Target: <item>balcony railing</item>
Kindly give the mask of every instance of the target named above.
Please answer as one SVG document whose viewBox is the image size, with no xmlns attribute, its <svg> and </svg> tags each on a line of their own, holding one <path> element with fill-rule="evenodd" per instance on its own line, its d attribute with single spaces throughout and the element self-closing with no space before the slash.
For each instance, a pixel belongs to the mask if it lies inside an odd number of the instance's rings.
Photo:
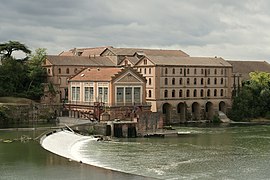
<svg viewBox="0 0 270 180">
<path fill-rule="evenodd" d="M 91 102 L 75 101 L 66 101 L 65 104 L 70 105 L 87 106 L 108 106 L 106 107 L 111 106 L 109 107 L 113 106 L 117 107 L 122 106 L 151 106 L 151 103 L 147 102 L 143 103 L 133 103 L 135 102 L 131 103 L 112 103 L 96 102 Z"/>
</svg>

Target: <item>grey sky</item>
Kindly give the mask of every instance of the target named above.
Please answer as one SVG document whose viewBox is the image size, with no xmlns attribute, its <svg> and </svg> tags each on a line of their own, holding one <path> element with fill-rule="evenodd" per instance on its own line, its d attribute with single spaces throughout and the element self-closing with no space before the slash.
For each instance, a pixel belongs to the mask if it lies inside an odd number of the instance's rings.
<svg viewBox="0 0 270 180">
<path fill-rule="evenodd" d="M 46 48 L 49 54 L 57 54 L 64 50 L 66 50 L 76 47 L 90 47 L 103 46 L 126 47 L 136 47 L 170 49 L 180 49 L 186 52 L 192 56 L 220 56 L 226 59 L 255 60 L 270 60 L 270 1 L 266 0 L 164 0 L 62 0 L 2 0 L 0 8 L 0 43 L 15 40 L 25 44 L 33 50 L 40 47 Z"/>
</svg>

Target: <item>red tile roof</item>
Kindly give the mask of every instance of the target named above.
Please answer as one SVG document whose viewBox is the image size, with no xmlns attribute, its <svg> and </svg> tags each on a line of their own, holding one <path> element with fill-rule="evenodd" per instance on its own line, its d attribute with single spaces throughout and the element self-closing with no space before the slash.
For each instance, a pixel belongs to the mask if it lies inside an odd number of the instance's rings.
<svg viewBox="0 0 270 180">
<path fill-rule="evenodd" d="M 70 79 L 70 81 L 111 81 L 114 76 L 119 73 L 122 69 L 120 68 L 86 68 L 75 76 Z"/>
</svg>

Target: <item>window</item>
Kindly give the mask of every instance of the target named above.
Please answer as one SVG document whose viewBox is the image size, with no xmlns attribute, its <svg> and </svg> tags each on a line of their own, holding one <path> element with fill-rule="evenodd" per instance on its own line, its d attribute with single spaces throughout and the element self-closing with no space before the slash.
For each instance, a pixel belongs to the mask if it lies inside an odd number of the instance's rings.
<svg viewBox="0 0 270 180">
<path fill-rule="evenodd" d="M 201 79 L 201 85 L 205 84 L 204 83 L 204 79 L 202 77 Z"/>
<path fill-rule="evenodd" d="M 214 89 L 214 95 L 216 98 L 217 94 L 217 89 Z"/>
<path fill-rule="evenodd" d="M 124 103 L 124 88 L 122 87 L 117 87 L 117 91 L 116 94 L 117 92 L 116 97 L 117 95 L 116 99 L 117 103 Z"/>
<path fill-rule="evenodd" d="M 128 60 L 125 60 L 125 66 L 129 65 L 128 64 Z"/>
<path fill-rule="evenodd" d="M 186 97 L 189 97 L 190 95 L 190 90 L 187 90 L 186 93 Z"/>
<path fill-rule="evenodd" d="M 175 85 L 175 78 L 172 78 L 172 85 Z"/>
<path fill-rule="evenodd" d="M 223 69 L 221 69 L 221 73 L 223 76 Z"/>
<path fill-rule="evenodd" d="M 201 70 L 201 74 L 204 74 L 204 70 L 202 68 Z"/>
<path fill-rule="evenodd" d="M 136 103 L 141 103 L 141 87 L 134 87 L 134 92 L 133 96 L 134 94 L 134 98 L 133 102 Z"/>
<path fill-rule="evenodd" d="M 94 88 L 92 87 L 85 87 L 84 90 L 84 101 L 87 102 L 93 102 L 94 100 Z"/>
<path fill-rule="evenodd" d="M 211 93 L 210 89 L 208 89 L 207 92 L 207 96 L 210 97 Z"/>
<path fill-rule="evenodd" d="M 149 78 L 148 83 L 149 81 L 149 85 L 151 85 L 152 81 L 151 83 L 151 78 Z"/>
<path fill-rule="evenodd" d="M 169 69 L 165 68 L 165 74 L 168 74 L 168 70 Z"/>
<path fill-rule="evenodd" d="M 210 75 L 210 69 L 208 69 L 208 75 Z"/>
<path fill-rule="evenodd" d="M 77 73 L 77 68 L 75 68 L 74 71 L 74 73 Z"/>
<path fill-rule="evenodd" d="M 217 78 L 214 79 L 214 83 L 216 86 L 217 82 Z"/>
<path fill-rule="evenodd" d="M 214 72 L 214 74 L 217 74 L 217 69 L 215 69 Z"/>
<path fill-rule="evenodd" d="M 168 96 L 168 90 L 165 90 L 164 93 L 164 97 L 167 98 Z"/>
<path fill-rule="evenodd" d="M 223 84 L 223 78 L 221 78 L 220 84 Z"/>
<path fill-rule="evenodd" d="M 151 68 L 149 68 L 149 74 L 151 74 Z"/>
<path fill-rule="evenodd" d="M 182 97 L 183 95 L 183 91 L 181 90 L 179 90 L 179 97 Z"/>
<path fill-rule="evenodd" d="M 172 74 L 175 74 L 175 68 L 172 69 Z"/>
<path fill-rule="evenodd" d="M 52 73 L 51 72 L 50 68 L 49 70 L 48 68 L 48 74 Z"/>
<path fill-rule="evenodd" d="M 194 72 L 194 74 L 197 74 L 197 69 L 195 67 Z"/>
<path fill-rule="evenodd" d="M 220 96 L 223 96 L 224 94 L 224 90 L 222 88 L 220 91 Z"/>
<path fill-rule="evenodd" d="M 183 81 L 181 77 L 179 80 L 179 83 L 181 86 L 183 82 L 181 81 Z"/>
<path fill-rule="evenodd" d="M 58 68 L 58 73 L 61 74 L 61 68 Z"/>
<path fill-rule="evenodd" d="M 193 97 L 197 97 L 197 91 L 196 88 L 193 92 Z"/>
<path fill-rule="evenodd" d="M 172 90 L 172 97 L 175 97 L 175 90 Z"/>
<path fill-rule="evenodd" d="M 71 93 L 72 97 L 72 101 L 79 101 L 80 99 L 80 87 L 72 87 L 72 95 Z"/>
<path fill-rule="evenodd" d="M 132 103 L 132 87 L 125 87 L 125 103 Z"/>
<path fill-rule="evenodd" d="M 144 65 L 148 64 L 147 63 L 147 59 L 144 59 Z"/>
<path fill-rule="evenodd" d="M 166 77 L 164 83 L 166 85 L 168 85 L 168 79 Z"/>
<path fill-rule="evenodd" d="M 201 89 L 200 94 L 201 97 L 204 97 L 204 91 L 205 90 Z"/>
<path fill-rule="evenodd" d="M 187 74 L 191 73 L 190 72 L 189 68 L 188 70 L 187 68 Z"/>
<path fill-rule="evenodd" d="M 207 84 L 210 85 L 210 78 L 207 79 Z"/>
<path fill-rule="evenodd" d="M 188 77 L 187 79 L 187 83 L 189 86 L 190 82 L 190 79 Z"/>
<path fill-rule="evenodd" d="M 183 74 L 183 71 L 181 67 L 180 70 L 180 74 Z"/>
<path fill-rule="evenodd" d="M 140 74 L 142 71 L 140 67 L 139 70 Z"/>
<path fill-rule="evenodd" d="M 144 68 L 144 74 L 146 74 L 146 68 Z"/>
<path fill-rule="evenodd" d="M 152 91 L 150 89 L 148 92 L 148 97 L 151 98 L 152 96 Z"/>
<path fill-rule="evenodd" d="M 69 74 L 69 68 L 66 69 L 66 74 Z"/>
<path fill-rule="evenodd" d="M 194 79 L 194 85 L 198 84 L 197 83 L 197 79 L 195 77 Z"/>
<path fill-rule="evenodd" d="M 104 103 L 108 102 L 108 87 L 98 87 L 98 101 L 101 102 L 106 102 Z"/>
</svg>

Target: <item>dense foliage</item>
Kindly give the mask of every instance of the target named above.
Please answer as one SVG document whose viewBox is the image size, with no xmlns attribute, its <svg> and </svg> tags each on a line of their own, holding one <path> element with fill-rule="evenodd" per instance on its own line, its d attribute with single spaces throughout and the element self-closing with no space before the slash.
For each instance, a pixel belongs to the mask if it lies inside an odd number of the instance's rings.
<svg viewBox="0 0 270 180">
<path fill-rule="evenodd" d="M 46 70 L 42 67 L 42 63 L 45 59 L 46 53 L 45 49 L 37 49 L 34 54 L 29 54 L 31 51 L 25 46 L 19 42 L 9 41 L 8 43 L 0 44 L 0 48 L 1 60 L 2 65 L 0 65 L 0 96 L 11 96 L 24 97 L 32 99 L 39 100 L 43 93 L 43 84 L 46 79 Z M 26 57 L 22 59 L 24 60 L 13 58 L 12 54 L 13 51 L 21 51 L 26 53 Z"/>
<path fill-rule="evenodd" d="M 256 118 L 270 118 L 270 73 L 262 72 L 253 72 L 251 73 L 250 74 L 250 80 L 244 82 L 243 86 L 239 93 L 235 98 L 234 96 L 233 102 L 232 109 L 229 115 L 229 117 L 233 120 L 238 121 L 251 119 Z"/>
</svg>

